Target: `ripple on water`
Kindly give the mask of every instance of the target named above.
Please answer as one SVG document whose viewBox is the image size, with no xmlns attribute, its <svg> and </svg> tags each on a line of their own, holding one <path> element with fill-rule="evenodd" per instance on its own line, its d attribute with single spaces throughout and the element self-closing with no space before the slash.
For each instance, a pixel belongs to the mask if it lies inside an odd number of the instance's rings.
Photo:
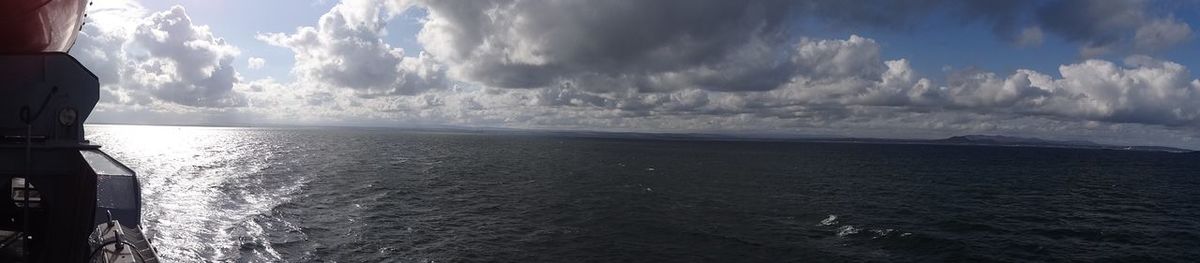
<svg viewBox="0 0 1200 263">
<path fill-rule="evenodd" d="M 1200 196 L 1193 191 L 1200 177 L 1190 176 L 1200 165 L 1185 155 L 1049 149 L 730 142 L 646 141 L 546 138 L 530 136 L 429 133 L 368 129 L 233 129 L 193 127 L 89 126 L 89 138 L 142 175 L 145 222 L 165 261 L 192 262 L 219 261 L 273 262 L 282 261 L 416 262 L 505 261 L 556 262 L 603 261 L 882 261 L 1186 261 L 1200 257 Z"/>
<path fill-rule="evenodd" d="M 207 261 L 211 260 L 270 261 L 283 260 L 282 255 L 272 246 L 271 233 L 277 230 L 274 225 L 265 225 L 260 217 L 287 200 L 305 182 L 286 159 L 297 156 L 277 156 L 282 152 L 268 134 L 261 131 L 217 128 L 133 126 L 104 126 L 106 132 L 92 133 L 89 139 L 105 146 L 104 150 L 116 157 L 138 172 L 143 192 L 143 222 L 164 261 Z"/>
</svg>

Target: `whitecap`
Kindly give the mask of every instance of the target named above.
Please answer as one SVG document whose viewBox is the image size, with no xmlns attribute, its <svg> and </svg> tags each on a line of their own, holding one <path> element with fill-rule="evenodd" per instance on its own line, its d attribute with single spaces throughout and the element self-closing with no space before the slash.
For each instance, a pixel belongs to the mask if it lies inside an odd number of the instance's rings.
<svg viewBox="0 0 1200 263">
<path fill-rule="evenodd" d="M 886 237 L 895 231 L 894 230 L 894 229 L 889 228 L 887 229 L 877 229 L 869 230 L 874 233 L 876 234 L 871 238 L 874 239 Z"/>
<path fill-rule="evenodd" d="M 859 233 L 861 229 L 853 227 L 852 225 L 847 225 L 840 228 L 837 234 L 837 236 L 842 237 Z"/>
<path fill-rule="evenodd" d="M 833 214 L 831 214 L 826 218 L 822 220 L 821 220 L 818 226 L 828 226 L 838 224 L 838 216 Z"/>
</svg>

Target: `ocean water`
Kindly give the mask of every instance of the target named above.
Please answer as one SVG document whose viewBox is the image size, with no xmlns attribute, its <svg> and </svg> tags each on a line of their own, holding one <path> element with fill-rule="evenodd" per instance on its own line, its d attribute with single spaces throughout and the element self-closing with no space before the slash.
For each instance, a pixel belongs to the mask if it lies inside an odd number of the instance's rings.
<svg viewBox="0 0 1200 263">
<path fill-rule="evenodd" d="M 688 262 L 937 261 L 1195 261 L 1200 254 L 1200 155 L 1116 151 L 957 146 L 622 140 L 491 134 L 417 132 L 392 129 L 346 128 L 230 128 L 96 125 L 87 127 L 89 139 L 139 173 L 144 193 L 144 224 L 166 262 L 224 261 L 241 262 Z"/>
</svg>

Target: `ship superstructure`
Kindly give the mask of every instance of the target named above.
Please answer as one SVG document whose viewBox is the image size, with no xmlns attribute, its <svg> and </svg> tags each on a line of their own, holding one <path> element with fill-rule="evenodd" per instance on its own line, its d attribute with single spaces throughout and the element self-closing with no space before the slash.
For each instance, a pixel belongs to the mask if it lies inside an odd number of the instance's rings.
<svg viewBox="0 0 1200 263">
<path fill-rule="evenodd" d="M 99 82 L 96 76 L 67 53 L 84 21 L 87 2 L 70 0 L 0 1 L 0 262 L 157 262 L 157 256 L 142 228 L 140 188 L 134 172 L 85 139 L 84 123 L 99 100 Z"/>
</svg>

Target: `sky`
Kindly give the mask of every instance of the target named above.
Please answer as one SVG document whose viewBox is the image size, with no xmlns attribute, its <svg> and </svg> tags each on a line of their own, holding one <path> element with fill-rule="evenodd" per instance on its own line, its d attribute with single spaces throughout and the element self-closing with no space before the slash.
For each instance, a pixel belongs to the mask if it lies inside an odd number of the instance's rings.
<svg viewBox="0 0 1200 263">
<path fill-rule="evenodd" d="M 81 34 L 70 53 L 96 73 L 101 80 L 101 99 L 90 123 L 385 126 L 390 127 L 461 127 L 835 137 L 934 138 L 968 134 L 1008 135 L 1132 145 L 1158 145 L 1200 149 L 1200 78 L 1190 70 L 1200 66 L 1200 47 L 1194 27 L 1200 20 L 1200 1 L 1107 0 L 983 1 L 931 0 L 898 1 L 882 0 L 735 1 L 715 0 L 548 0 L 459 1 L 409 0 L 283 1 L 179 0 L 171 1 L 95 0 Z"/>
</svg>

